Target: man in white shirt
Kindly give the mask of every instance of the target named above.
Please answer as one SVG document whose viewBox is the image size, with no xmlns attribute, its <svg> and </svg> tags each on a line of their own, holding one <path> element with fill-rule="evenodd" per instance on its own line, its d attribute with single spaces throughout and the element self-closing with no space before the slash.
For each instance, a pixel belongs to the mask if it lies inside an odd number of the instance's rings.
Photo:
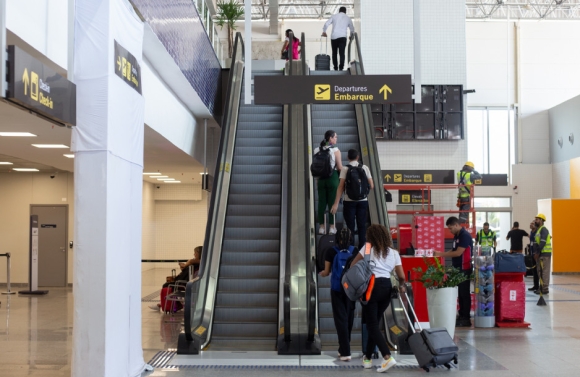
<svg viewBox="0 0 580 377">
<path fill-rule="evenodd" d="M 342 193 L 346 192 L 343 204 L 343 215 L 346 225 L 354 235 L 355 233 L 355 221 L 358 233 L 358 241 L 359 248 L 364 247 L 366 240 L 366 227 L 368 208 L 368 202 L 367 195 L 374 187 L 373 181 L 368 167 L 358 163 L 359 153 L 356 149 L 349 149 L 348 154 L 349 164 L 341 170 L 340 177 L 340 182 L 338 187 L 334 204 L 331 209 L 331 214 L 336 214 Z M 367 182 L 352 183 L 347 181 L 349 178 L 348 170 L 361 167 Z M 349 192 L 353 195 L 357 195 L 357 197 L 350 197 Z M 360 168 L 356 175 L 361 175 Z M 349 179 L 353 179 L 352 172 Z"/>
<path fill-rule="evenodd" d="M 332 58 L 334 70 L 343 70 L 345 61 L 345 51 L 347 36 L 347 29 L 350 29 L 351 39 L 354 34 L 354 26 L 351 19 L 346 14 L 346 7 L 343 6 L 339 8 L 339 13 L 331 17 L 324 25 L 322 36 L 327 38 L 326 30 L 332 23 L 333 27 L 331 36 Z M 337 61 L 337 51 L 340 55 L 340 65 Z"/>
</svg>

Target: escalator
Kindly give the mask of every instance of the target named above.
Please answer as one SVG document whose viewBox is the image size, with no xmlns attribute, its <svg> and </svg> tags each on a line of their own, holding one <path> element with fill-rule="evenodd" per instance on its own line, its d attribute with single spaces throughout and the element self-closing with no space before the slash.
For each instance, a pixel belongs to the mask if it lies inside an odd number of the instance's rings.
<svg viewBox="0 0 580 377">
<path fill-rule="evenodd" d="M 325 105 L 315 104 L 311 106 L 311 121 L 312 149 L 317 148 L 327 130 L 334 130 L 338 136 L 338 146 L 341 152 L 343 167 L 348 163 L 347 153 L 349 149 L 357 149 L 360 154 L 360 162 L 368 166 L 376 186 L 368 195 L 369 207 L 368 215 L 370 223 L 381 224 L 389 228 L 385 199 L 381 185 L 382 179 L 376 142 L 374 135 L 370 105 L 330 104 Z M 323 278 L 318 276 L 318 300 L 319 332 L 323 350 L 335 350 L 339 347 L 332 312 L 332 307 L 330 297 L 330 277 Z M 402 339 L 397 335 L 409 328 L 398 301 L 388 308 L 381 325 L 391 349 L 397 349 L 397 341 Z M 309 75 L 365 75 L 359 48 L 358 35 L 355 34 L 348 47 L 348 60 L 351 64 L 349 71 L 311 71 Z M 353 328 L 351 336 L 351 350 L 356 352 L 362 349 L 361 305 L 357 303 Z M 345 225 L 342 214 L 342 205 L 336 216 L 337 229 Z M 317 211 L 318 198 L 315 194 L 314 207 Z M 355 236 L 355 245 L 358 245 L 358 236 Z M 317 235 L 317 241 L 322 237 Z M 319 224 L 315 226 L 317 232 Z M 317 189 L 313 187 L 315 193 Z"/>
<path fill-rule="evenodd" d="M 281 240 L 283 236 L 282 206 L 283 140 L 282 136 L 284 109 L 283 105 L 246 105 L 243 90 L 244 79 L 243 42 L 238 32 L 235 39 L 233 61 L 227 95 L 227 107 L 225 112 L 218 158 L 201 263 L 199 277 L 187 284 L 184 318 L 185 332 L 179 336 L 178 354 L 196 354 L 211 343 L 212 350 L 276 350 L 279 315 L 279 279 L 281 260 L 285 258 Z M 258 75 L 266 76 L 283 75 L 284 71 L 252 71 L 252 79 Z"/>
</svg>

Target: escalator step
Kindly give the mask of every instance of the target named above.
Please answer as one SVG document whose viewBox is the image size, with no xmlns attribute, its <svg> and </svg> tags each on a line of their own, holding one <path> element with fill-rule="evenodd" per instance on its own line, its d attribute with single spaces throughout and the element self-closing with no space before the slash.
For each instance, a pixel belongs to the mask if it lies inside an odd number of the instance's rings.
<svg viewBox="0 0 580 377">
<path fill-rule="evenodd" d="M 235 251 L 239 253 L 256 252 L 272 252 L 274 251 L 279 254 L 280 246 L 280 239 L 266 240 L 257 239 L 251 240 L 231 240 L 225 239 L 223 243 L 222 249 L 226 251 Z"/>
<path fill-rule="evenodd" d="M 278 122 L 256 121 L 258 122 L 239 122 L 238 125 L 239 128 L 245 130 L 282 130 L 282 128 L 280 122 L 279 122 Z"/>
<path fill-rule="evenodd" d="M 278 327 L 276 323 L 269 322 L 253 323 L 245 323 L 241 322 L 233 323 L 229 322 L 225 323 L 214 323 L 212 332 L 215 336 L 226 335 L 228 339 L 245 338 L 264 338 L 268 337 L 273 338 L 277 333 Z"/>
<path fill-rule="evenodd" d="M 230 187 L 230 193 L 235 195 L 236 194 L 242 194 L 250 196 L 273 195 L 280 192 L 281 184 L 270 184 L 266 185 L 260 184 L 251 184 L 247 183 L 245 184 L 232 184 Z M 280 200 L 278 197 L 278 204 Z M 269 203 L 263 202 L 266 204 L 271 204 Z"/>
<path fill-rule="evenodd" d="M 222 306 L 235 307 L 261 307 L 278 308 L 278 293 L 250 293 L 246 292 L 242 293 L 222 292 L 217 293 L 216 307 Z M 274 332 L 271 336 L 275 336 L 276 332 Z M 233 310 L 235 309 L 228 308 L 228 310 Z"/>
<path fill-rule="evenodd" d="M 268 174 L 264 172 L 258 172 L 255 174 L 243 174 L 237 171 L 235 164 L 232 169 L 233 174 L 232 175 L 230 182 L 231 185 L 236 185 L 257 184 L 262 185 L 277 184 L 281 184 L 281 171 L 276 174 Z"/>
<path fill-rule="evenodd" d="M 238 119 L 239 124 L 247 122 L 276 122 L 278 123 L 277 127 L 278 129 L 283 120 L 283 113 L 276 114 L 272 114 L 264 113 L 266 114 L 258 113 L 246 113 L 244 111 L 239 114 Z"/>
<path fill-rule="evenodd" d="M 221 292 L 261 292 L 276 293 L 278 290 L 278 279 L 251 279 L 253 280 L 238 278 L 224 278 L 222 277 L 219 282 L 218 290 Z"/>
<path fill-rule="evenodd" d="M 255 322 L 259 323 L 266 322 L 277 322 L 277 308 L 259 308 L 253 307 L 243 308 L 239 308 L 217 307 L 214 319 L 216 323 L 240 322 L 249 323 Z"/>
<path fill-rule="evenodd" d="M 232 229 L 226 228 L 224 236 L 225 239 L 248 240 L 262 239 L 279 240 L 280 234 L 280 229 L 278 228 L 259 229 L 247 228 L 237 228 Z"/>
<path fill-rule="evenodd" d="M 264 156 L 281 156 L 282 152 L 281 147 L 275 146 L 268 146 L 259 148 L 259 152 L 255 147 L 244 147 L 236 146 L 234 152 L 236 157 L 243 156 L 257 156 L 255 155 Z"/>
<path fill-rule="evenodd" d="M 228 205 L 248 205 L 252 206 L 259 205 L 280 205 L 280 194 L 265 194 L 261 192 L 256 195 L 249 195 L 242 192 L 236 193 L 232 193 L 230 188 L 230 194 L 228 200 Z M 247 191 L 240 187 L 238 191 Z"/>
<path fill-rule="evenodd" d="M 252 279 L 269 278 L 273 279 L 278 277 L 278 265 L 268 266 L 256 265 L 223 265 L 223 263 L 220 267 L 220 277 L 227 278 L 239 278 Z"/>
<path fill-rule="evenodd" d="M 257 207 L 254 212 L 250 215 L 242 216 L 232 216 L 228 214 L 226 221 L 226 227 L 238 228 L 239 229 L 256 228 L 269 229 L 273 228 L 278 229 L 280 228 L 280 216 L 264 216 L 259 213 L 260 207 Z"/>
<path fill-rule="evenodd" d="M 270 205 L 262 204 L 258 207 L 259 206 L 247 205 L 238 205 L 228 204 L 227 210 L 228 216 L 248 216 L 248 214 L 252 214 L 258 210 L 259 210 L 260 216 L 280 216 L 280 205 Z"/>
<path fill-rule="evenodd" d="M 256 156 L 236 156 L 235 154 L 233 161 L 233 165 L 254 165 L 258 166 L 263 165 L 273 165 L 278 166 L 281 170 L 282 159 L 282 155 L 268 156 L 262 156 L 264 155 Z"/>
</svg>

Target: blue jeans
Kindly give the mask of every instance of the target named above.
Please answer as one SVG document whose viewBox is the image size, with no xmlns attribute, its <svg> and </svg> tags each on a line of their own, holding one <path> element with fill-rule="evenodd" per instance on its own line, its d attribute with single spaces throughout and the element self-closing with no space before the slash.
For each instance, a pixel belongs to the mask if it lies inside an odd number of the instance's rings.
<svg viewBox="0 0 580 377">
<path fill-rule="evenodd" d="M 355 235 L 355 220 L 356 222 L 356 227 L 358 230 L 358 247 L 360 248 L 364 246 L 366 242 L 366 230 L 368 207 L 368 201 L 345 201 L 343 203 L 343 212 L 344 220 L 348 229 L 351 230 L 352 234 Z M 354 236 L 351 244 L 354 246 Z"/>
</svg>

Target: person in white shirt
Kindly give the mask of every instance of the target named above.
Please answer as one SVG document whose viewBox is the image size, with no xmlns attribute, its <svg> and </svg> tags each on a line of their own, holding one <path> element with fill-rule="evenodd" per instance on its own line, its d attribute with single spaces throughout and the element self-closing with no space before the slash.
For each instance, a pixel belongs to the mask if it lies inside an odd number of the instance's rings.
<svg viewBox="0 0 580 377">
<path fill-rule="evenodd" d="M 331 25 L 333 26 L 331 37 L 332 59 L 334 70 L 343 70 L 345 61 L 345 52 L 347 36 L 347 29 L 350 29 L 351 39 L 354 34 L 354 26 L 351 19 L 346 14 L 346 7 L 342 6 L 339 10 L 339 13 L 331 17 L 324 25 L 322 36 L 327 37 L 326 29 Z M 340 65 L 337 61 L 337 51 L 340 56 Z"/>
<path fill-rule="evenodd" d="M 366 236 L 368 242 L 360 251 L 352 262 L 351 267 L 363 259 L 367 248 L 369 248 L 372 271 L 375 276 L 375 281 L 369 301 L 363 308 L 363 315 L 368 331 L 369 339 L 366 349 L 366 353 L 363 357 L 363 365 L 366 370 L 373 367 L 371 356 L 374 349 L 377 345 L 384 358 L 376 372 L 385 372 L 397 363 L 391 355 L 388 345 L 379 328 L 379 321 L 383 318 L 383 314 L 390 304 L 392 288 L 391 281 L 391 273 L 395 272 L 399 281 L 399 288 L 400 292 L 405 292 L 405 277 L 400 256 L 393 246 L 389 230 L 384 225 L 373 224 L 368 228 Z"/>
<path fill-rule="evenodd" d="M 349 197 L 348 192 L 345 188 L 346 181 L 350 167 L 355 167 L 359 166 L 359 152 L 355 149 L 350 149 L 347 154 L 349 163 L 345 168 L 341 170 L 339 178 L 339 183 L 334 204 L 330 210 L 332 214 L 336 214 L 340 200 L 342 196 L 343 192 L 347 191 L 343 203 L 343 216 L 348 229 L 355 235 L 355 221 L 358 234 L 358 244 L 361 248 L 366 242 L 366 229 L 368 209 L 368 200 L 366 196 L 362 199 L 357 200 Z M 369 190 L 375 189 L 371 174 L 367 166 L 360 164 L 367 178 Z M 354 246 L 354 237 L 353 244 Z"/>
</svg>

